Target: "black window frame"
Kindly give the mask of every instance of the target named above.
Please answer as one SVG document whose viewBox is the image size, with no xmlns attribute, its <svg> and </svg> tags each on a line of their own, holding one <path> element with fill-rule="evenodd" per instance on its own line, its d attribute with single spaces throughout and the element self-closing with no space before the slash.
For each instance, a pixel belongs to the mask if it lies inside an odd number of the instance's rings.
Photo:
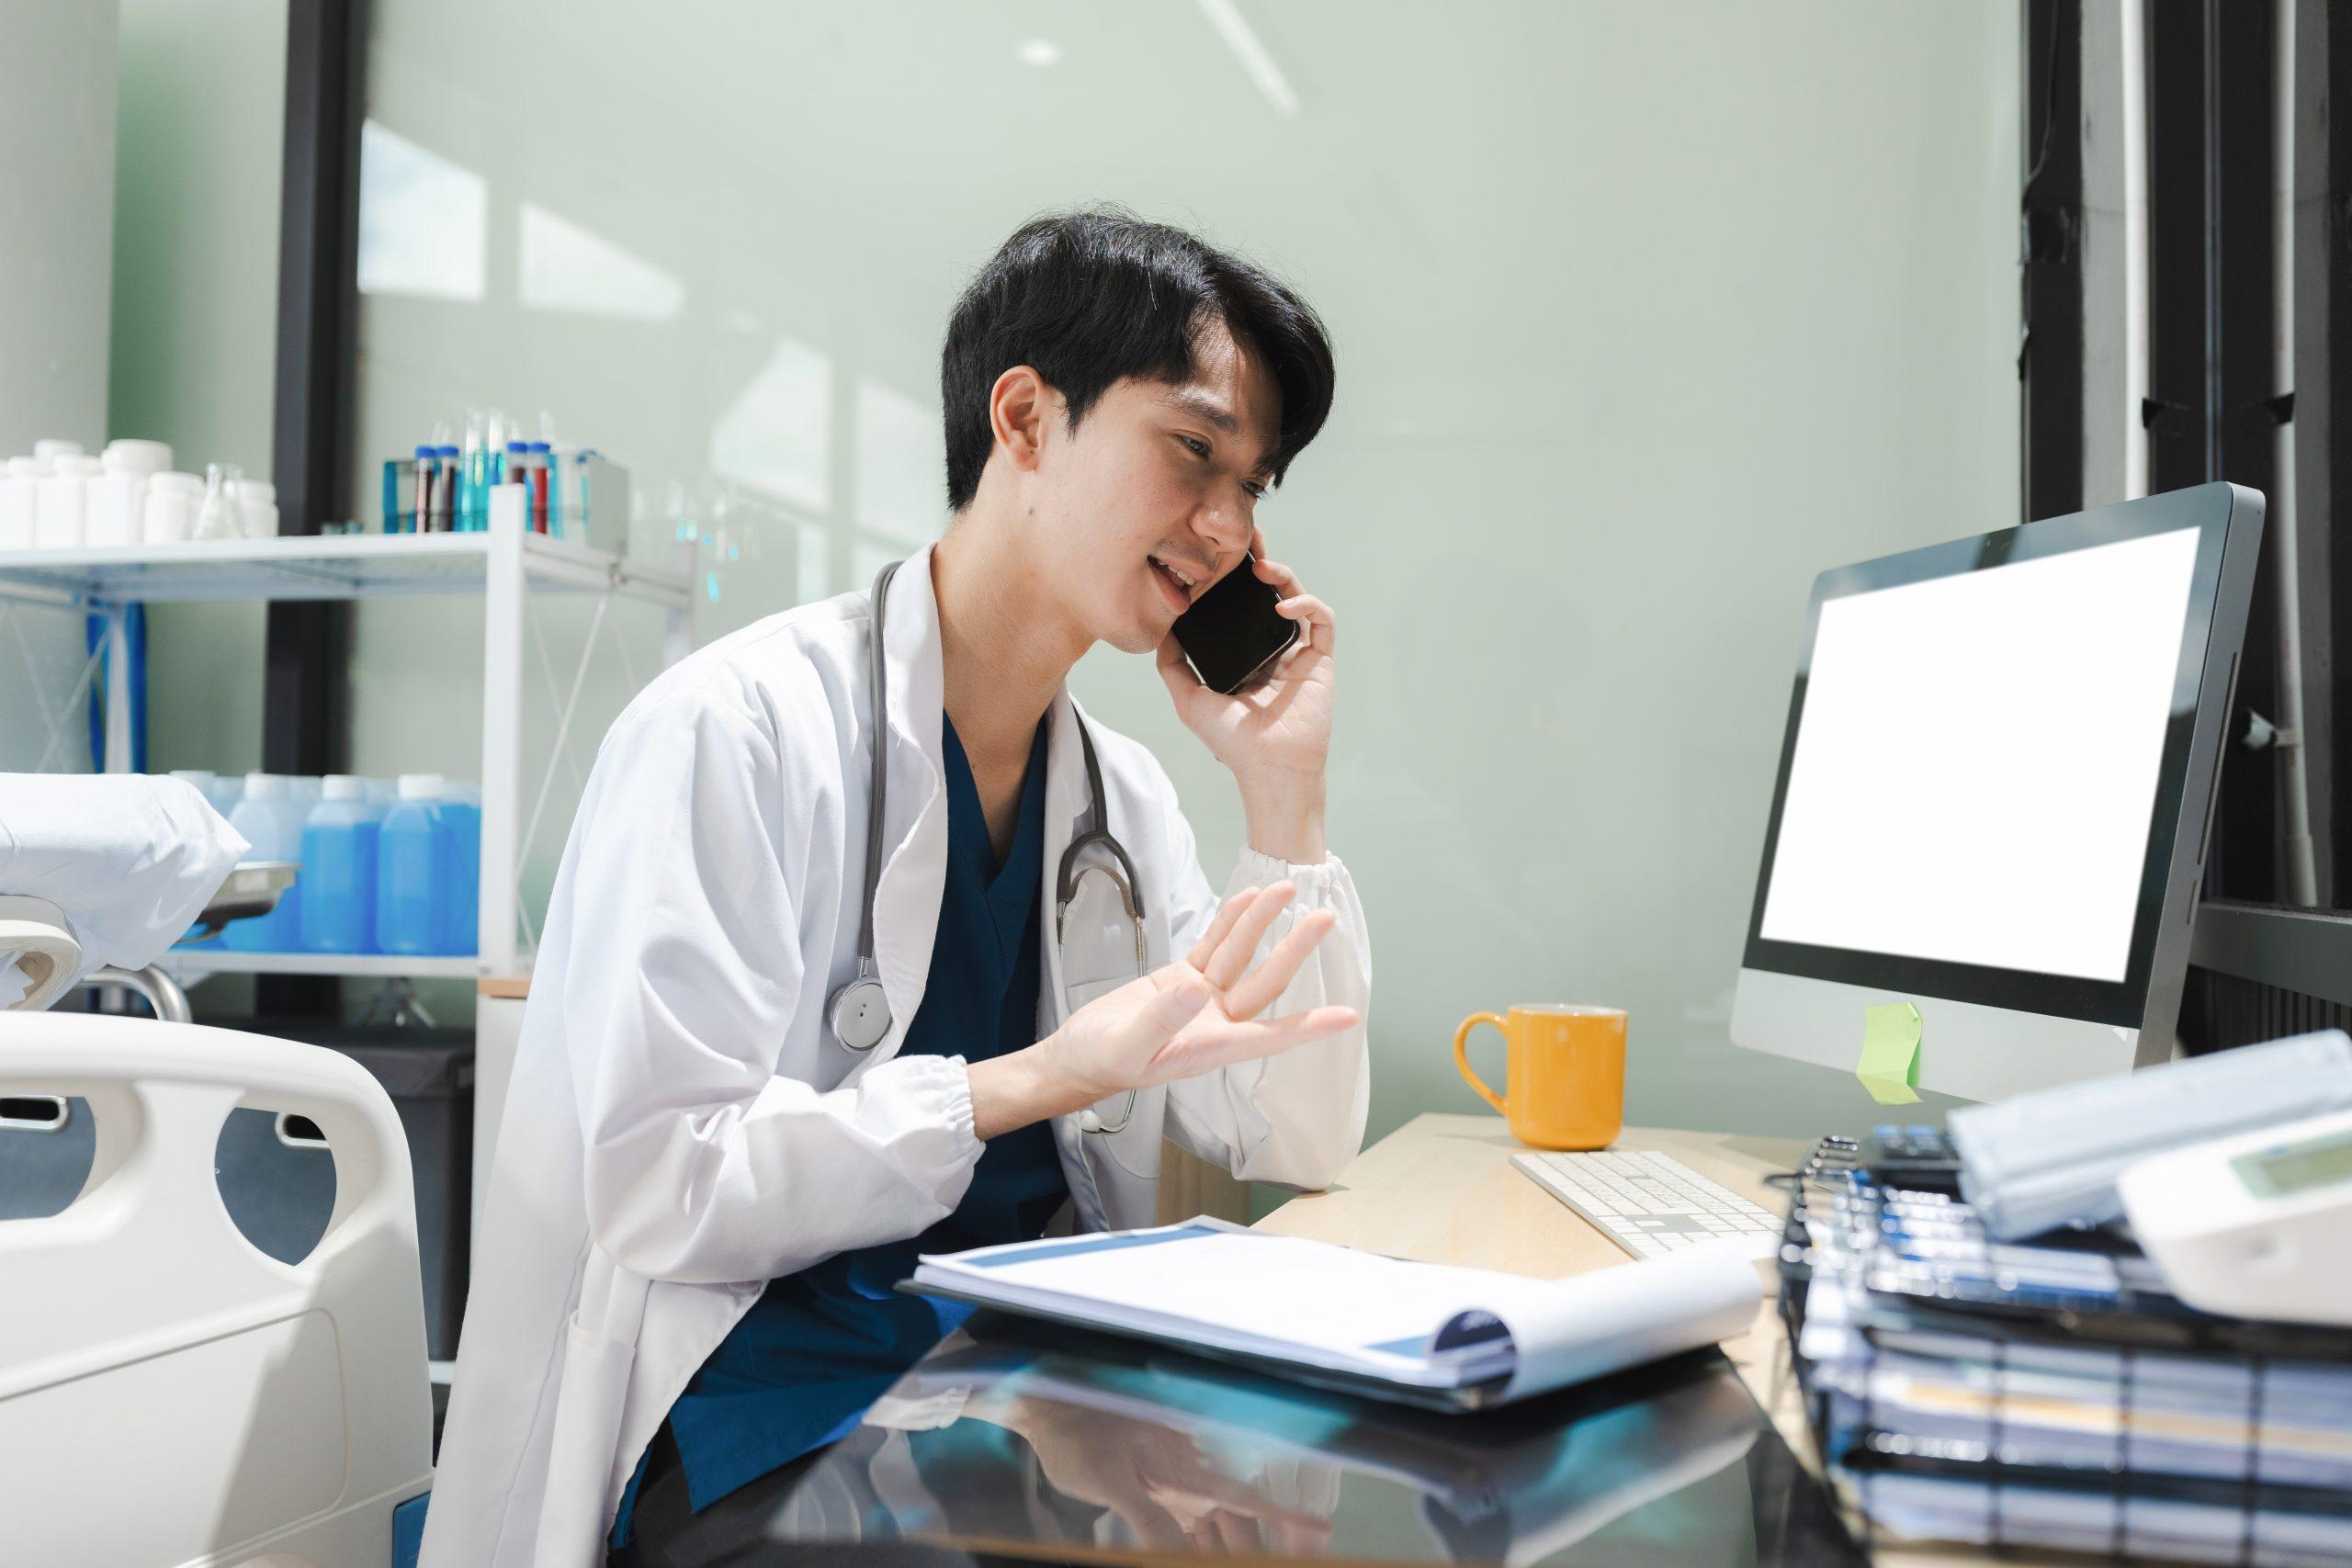
<svg viewBox="0 0 2352 1568">
<path fill-rule="evenodd" d="M 2352 509 L 2330 503 L 2352 493 L 2352 437 L 2335 439 L 2335 411 L 2352 409 L 2352 226 L 2331 216 L 2352 209 L 2352 116 L 2323 118 L 2322 104 L 2352 102 L 2352 17 L 2330 18 L 2325 0 L 2136 0 L 2139 58 L 2119 58 L 2128 31 L 2077 0 L 2023 0 L 2019 30 L 2023 86 L 2021 449 L 2022 521 L 2076 509 L 2100 480 L 2086 473 L 2084 419 L 2116 389 L 2085 356 L 2085 318 L 2122 311 L 2109 274 L 2086 265 L 2086 152 L 2120 130 L 2087 86 L 2097 73 L 2138 73 L 2146 118 L 2146 490 L 2153 493 L 2223 478 L 2276 494 L 2278 430 L 2291 425 L 2305 668 L 2334 668 L 2333 649 L 2352 649 L 2352 595 L 2333 592 L 2337 569 L 2352 573 Z M 2257 1038 L 2252 1020 L 2293 1016 L 2293 1009 L 2238 1006 L 2248 988 L 2352 1006 L 2352 836 L 2321 814 L 2319 908 L 2293 902 L 2283 862 L 2280 750 L 2245 747 L 2253 715 L 2276 717 L 2280 689 L 2278 531 L 2267 531 L 2206 878 L 2212 895 L 2199 910 L 2181 1029 L 2192 1051 Z M 2281 25 L 2295 26 L 2295 175 L 2304 214 L 2294 226 L 2295 344 L 2286 386 L 2271 355 L 2277 234 L 2272 209 Z M 2305 734 L 2352 738 L 2352 679 L 2334 680 Z M 2312 745 L 2302 760 L 2323 814 L 2337 791 L 2331 747 Z"/>
</svg>

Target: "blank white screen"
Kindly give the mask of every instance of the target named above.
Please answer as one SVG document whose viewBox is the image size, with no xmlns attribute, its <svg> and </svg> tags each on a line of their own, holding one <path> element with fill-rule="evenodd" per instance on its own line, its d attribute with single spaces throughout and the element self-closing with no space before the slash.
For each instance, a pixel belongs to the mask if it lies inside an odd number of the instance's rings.
<svg viewBox="0 0 2352 1568">
<path fill-rule="evenodd" d="M 2124 976 L 2199 535 L 2193 527 L 1824 602 L 1760 931 L 1765 939 L 2111 981 Z"/>
</svg>

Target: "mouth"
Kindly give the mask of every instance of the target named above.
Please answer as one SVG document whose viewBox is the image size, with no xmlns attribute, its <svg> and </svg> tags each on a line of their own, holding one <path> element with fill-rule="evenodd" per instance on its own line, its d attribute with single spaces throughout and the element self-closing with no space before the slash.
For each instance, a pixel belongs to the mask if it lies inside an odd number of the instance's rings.
<svg viewBox="0 0 2352 1568">
<path fill-rule="evenodd" d="M 1154 554 L 1149 559 L 1153 573 L 1165 597 L 1179 614 L 1189 608 L 1198 588 L 1208 581 L 1212 573 L 1196 562 L 1186 560 L 1178 562 Z"/>
</svg>

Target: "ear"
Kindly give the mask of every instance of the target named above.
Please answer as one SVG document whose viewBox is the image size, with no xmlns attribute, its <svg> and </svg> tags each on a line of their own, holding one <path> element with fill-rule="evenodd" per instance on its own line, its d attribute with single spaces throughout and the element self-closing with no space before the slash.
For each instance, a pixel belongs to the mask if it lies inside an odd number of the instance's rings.
<svg viewBox="0 0 2352 1568">
<path fill-rule="evenodd" d="M 1016 471 L 1034 471 L 1038 465 L 1050 426 L 1058 426 L 1064 416 L 1062 397 L 1031 367 L 1017 364 L 1002 372 L 992 386 L 989 405 L 994 448 L 1006 455 Z"/>
</svg>

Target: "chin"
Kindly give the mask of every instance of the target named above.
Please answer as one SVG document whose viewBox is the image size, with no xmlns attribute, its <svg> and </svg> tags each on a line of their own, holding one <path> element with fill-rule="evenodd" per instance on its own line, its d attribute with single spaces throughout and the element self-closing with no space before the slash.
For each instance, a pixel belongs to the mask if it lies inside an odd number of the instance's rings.
<svg viewBox="0 0 2352 1568">
<path fill-rule="evenodd" d="M 1129 626 L 1119 630 L 1117 635 L 1103 636 L 1101 639 L 1127 654 L 1155 653 L 1166 635 L 1164 629 Z"/>
</svg>

